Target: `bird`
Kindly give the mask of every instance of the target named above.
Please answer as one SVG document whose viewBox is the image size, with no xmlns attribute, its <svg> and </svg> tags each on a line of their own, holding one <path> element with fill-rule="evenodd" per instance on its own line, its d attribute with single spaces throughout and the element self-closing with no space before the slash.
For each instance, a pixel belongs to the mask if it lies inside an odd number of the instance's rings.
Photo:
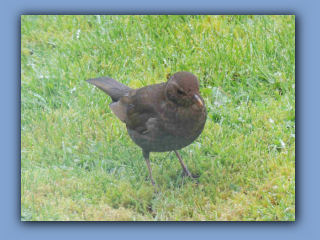
<svg viewBox="0 0 320 240">
<path fill-rule="evenodd" d="M 150 152 L 163 152 L 174 151 L 179 160 L 183 170 L 184 174 L 191 178 L 199 177 L 192 175 L 183 161 L 178 151 L 194 142 L 202 132 L 204 128 L 207 116 L 207 112 L 205 102 L 199 91 L 199 80 L 192 72 L 182 71 L 171 75 L 166 82 L 150 85 L 136 89 L 131 88 L 110 77 L 101 77 L 85 80 L 89 83 L 97 87 L 111 97 L 112 101 L 109 105 L 110 109 L 119 120 L 126 124 L 127 131 L 131 139 L 142 149 L 142 153 L 147 165 L 151 182 L 154 187 L 156 186 L 152 175 L 152 171 L 149 160 Z"/>
</svg>

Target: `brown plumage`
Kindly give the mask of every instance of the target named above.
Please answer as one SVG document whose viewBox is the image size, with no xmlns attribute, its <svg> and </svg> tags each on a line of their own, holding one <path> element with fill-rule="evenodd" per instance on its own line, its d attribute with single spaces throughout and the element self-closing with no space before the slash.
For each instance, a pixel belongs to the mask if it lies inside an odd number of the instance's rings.
<svg viewBox="0 0 320 240">
<path fill-rule="evenodd" d="M 134 142 L 142 148 L 143 155 L 147 164 L 152 184 L 155 185 L 152 175 L 149 160 L 149 156 L 150 152 L 156 152 L 175 151 L 185 173 L 190 177 L 192 177 L 186 166 L 182 160 L 177 150 L 187 146 L 196 140 L 203 130 L 207 115 L 205 103 L 199 92 L 199 82 L 196 76 L 189 72 L 178 72 L 171 76 L 167 82 L 158 84 L 151 85 L 138 89 L 132 89 L 109 77 L 102 77 L 86 80 L 90 83 L 94 85 L 111 97 L 113 101 L 109 106 L 113 112 L 121 121 L 125 123 L 130 137 Z"/>
</svg>

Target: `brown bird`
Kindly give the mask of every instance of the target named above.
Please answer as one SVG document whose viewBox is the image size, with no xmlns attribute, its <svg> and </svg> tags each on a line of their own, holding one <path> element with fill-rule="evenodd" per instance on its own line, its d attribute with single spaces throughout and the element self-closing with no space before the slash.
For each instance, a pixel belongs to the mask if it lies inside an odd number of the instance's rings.
<svg viewBox="0 0 320 240">
<path fill-rule="evenodd" d="M 179 159 L 184 172 L 188 176 L 192 178 L 191 174 L 177 151 L 195 141 L 202 132 L 205 124 L 207 115 L 205 103 L 199 92 L 199 82 L 196 76 L 189 72 L 178 72 L 171 76 L 167 82 L 151 85 L 137 89 L 132 89 L 121 83 L 109 77 L 102 77 L 86 80 L 103 91 L 113 99 L 109 106 L 118 119 L 125 123 L 130 137 L 134 142 L 142 148 L 142 152 L 148 167 L 151 181 L 154 187 L 155 185 L 150 165 L 149 158 L 150 152 L 157 152 L 174 151 Z"/>
</svg>

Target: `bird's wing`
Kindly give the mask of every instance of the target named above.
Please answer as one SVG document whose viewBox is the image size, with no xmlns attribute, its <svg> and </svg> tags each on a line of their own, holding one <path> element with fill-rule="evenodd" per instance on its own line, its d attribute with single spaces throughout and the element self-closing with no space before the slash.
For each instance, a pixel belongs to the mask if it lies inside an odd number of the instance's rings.
<svg viewBox="0 0 320 240">
<path fill-rule="evenodd" d="M 161 101 L 161 84 L 155 84 L 157 85 L 152 85 L 139 89 L 134 90 L 125 96 L 121 97 L 118 102 L 114 102 L 109 105 L 114 114 L 123 122 L 130 128 L 140 133 L 145 133 L 149 130 L 157 128 L 157 129 L 161 128 L 161 123 L 157 109 L 159 104 Z"/>
<path fill-rule="evenodd" d="M 122 96 L 118 101 L 110 103 L 109 106 L 112 111 L 116 116 L 118 119 L 125 123 L 127 123 L 128 119 L 126 118 L 128 117 L 127 112 L 128 107 L 130 107 L 129 101 L 130 103 L 130 98 L 127 96 Z"/>
</svg>

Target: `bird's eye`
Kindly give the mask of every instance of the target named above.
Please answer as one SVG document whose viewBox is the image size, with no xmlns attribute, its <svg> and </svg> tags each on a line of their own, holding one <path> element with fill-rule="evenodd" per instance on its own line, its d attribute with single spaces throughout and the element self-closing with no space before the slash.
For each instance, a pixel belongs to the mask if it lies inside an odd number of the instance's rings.
<svg viewBox="0 0 320 240">
<path fill-rule="evenodd" d="M 178 94 L 182 95 L 186 95 L 182 90 L 181 92 L 178 88 L 177 90 Z"/>
</svg>

